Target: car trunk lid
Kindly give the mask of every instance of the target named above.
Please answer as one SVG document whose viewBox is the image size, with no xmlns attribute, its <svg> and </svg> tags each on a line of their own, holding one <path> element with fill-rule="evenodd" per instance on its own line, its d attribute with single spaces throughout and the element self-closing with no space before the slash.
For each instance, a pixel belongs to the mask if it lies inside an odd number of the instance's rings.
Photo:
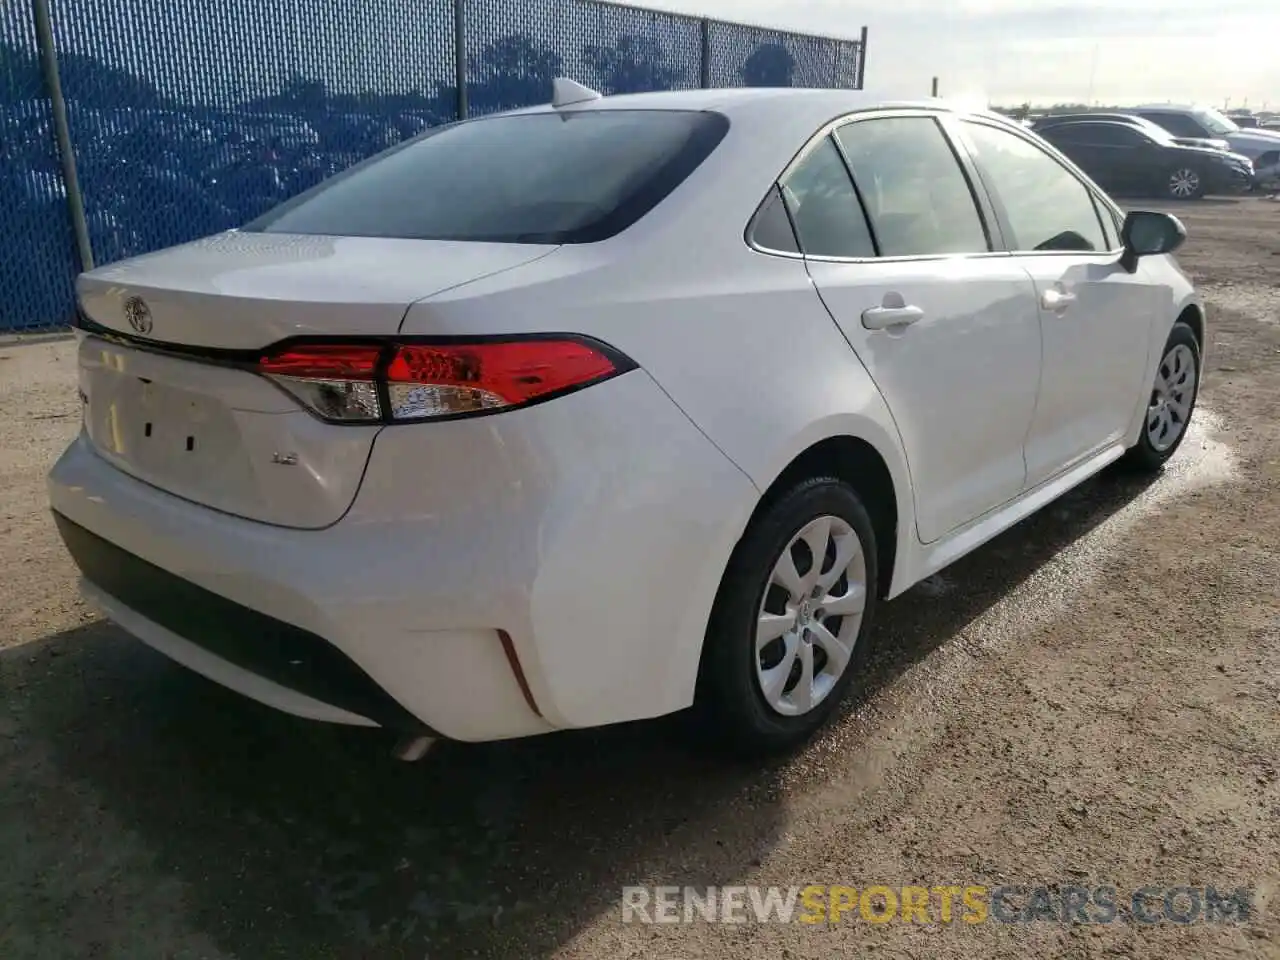
<svg viewBox="0 0 1280 960">
<path fill-rule="evenodd" d="M 81 309 L 90 321 L 120 333 L 172 345 L 222 349 L 257 349 L 289 337 L 317 335 L 365 336 L 395 334 L 409 305 L 418 299 L 512 268 L 544 256 L 556 248 L 546 245 L 310 236 L 232 231 L 103 267 L 80 276 L 77 286 Z M 139 300 L 147 313 L 138 326 L 130 323 L 131 311 L 137 318 Z"/>
<path fill-rule="evenodd" d="M 163 491 L 236 516 L 295 528 L 320 528 L 338 521 L 353 502 L 380 424 L 335 424 L 320 420 L 253 367 L 260 350 L 289 337 L 363 337 L 396 335 L 408 306 L 422 297 L 509 269 L 550 253 L 554 246 L 361 239 L 230 233 L 95 270 L 79 278 L 78 289 L 85 330 L 79 346 L 79 373 L 85 432 L 96 451 L 119 469 Z"/>
</svg>

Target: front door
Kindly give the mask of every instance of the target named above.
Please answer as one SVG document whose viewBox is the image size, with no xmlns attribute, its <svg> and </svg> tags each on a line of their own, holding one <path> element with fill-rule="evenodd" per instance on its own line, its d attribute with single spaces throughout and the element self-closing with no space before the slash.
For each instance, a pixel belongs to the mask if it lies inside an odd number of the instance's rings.
<svg viewBox="0 0 1280 960">
<path fill-rule="evenodd" d="M 1154 289 L 1146 284 L 1142 269 L 1131 275 L 1119 265 L 1120 243 L 1111 214 L 1083 181 L 1030 139 L 975 118 L 960 123 L 1000 213 L 1005 239 L 1036 288 L 1043 348 L 1040 386 L 1035 415 L 1026 439 L 1027 487 L 1034 487 L 1106 447 L 1122 441 L 1141 397 L 1146 371 L 1150 326 L 1155 308 Z"/>
</svg>

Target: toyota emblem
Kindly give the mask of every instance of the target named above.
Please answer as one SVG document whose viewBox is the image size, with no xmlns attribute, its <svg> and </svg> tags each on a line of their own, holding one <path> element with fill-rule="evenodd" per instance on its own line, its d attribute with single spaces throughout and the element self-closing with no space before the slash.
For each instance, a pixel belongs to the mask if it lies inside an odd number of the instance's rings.
<svg viewBox="0 0 1280 960">
<path fill-rule="evenodd" d="M 124 314 L 131 328 L 140 335 L 147 335 L 152 331 L 153 323 L 150 310 L 146 303 L 139 297 L 130 297 L 124 304 Z"/>
</svg>

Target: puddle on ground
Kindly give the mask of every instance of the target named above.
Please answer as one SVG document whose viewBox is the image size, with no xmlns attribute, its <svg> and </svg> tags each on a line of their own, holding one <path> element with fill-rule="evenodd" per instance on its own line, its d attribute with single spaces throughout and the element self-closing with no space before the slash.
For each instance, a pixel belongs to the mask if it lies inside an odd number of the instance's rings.
<svg viewBox="0 0 1280 960">
<path fill-rule="evenodd" d="M 1180 450 L 1151 485 L 1048 560 L 944 642 L 853 711 L 833 732 L 836 740 L 849 742 L 904 707 L 918 717 L 964 678 L 982 653 L 1031 634 L 1062 616 L 1068 607 L 1097 581 L 1104 561 L 1136 526 L 1162 509 L 1194 492 L 1231 481 L 1238 476 L 1238 460 L 1229 445 L 1216 438 L 1222 423 L 1212 411 L 1199 407 Z M 950 595 L 963 587 L 962 578 L 945 570 L 920 583 L 884 608 L 881 616 L 890 615 L 897 603 L 947 603 Z M 1067 523 L 1076 511 L 1093 511 L 1097 506 L 1070 494 L 1043 509 Z M 979 548 L 994 553 L 997 562 L 1020 548 L 1033 549 L 1035 544 L 1020 544 L 1015 533 L 1012 540 Z M 1106 477 L 1090 482 L 1107 483 Z"/>
<path fill-rule="evenodd" d="M 1096 581 L 1103 561 L 1137 524 L 1152 517 L 1156 512 L 1196 491 L 1231 481 L 1238 476 L 1238 460 L 1229 445 L 1215 438 L 1222 421 L 1209 410 L 1199 408 L 1179 450 L 1154 483 L 1077 540 L 1060 551 L 1007 594 L 962 629 L 940 649 L 903 675 L 906 683 L 926 683 L 933 693 L 940 693 L 940 684 L 952 681 L 957 657 L 970 658 L 974 650 L 989 650 L 1018 637 L 1024 637 L 1061 616 L 1069 604 Z M 1045 508 L 1067 519 L 1077 509 L 1094 509 L 1089 505 L 1073 504 L 1069 498 Z M 937 596 L 951 586 L 943 575 L 921 592 L 926 596 Z"/>
</svg>

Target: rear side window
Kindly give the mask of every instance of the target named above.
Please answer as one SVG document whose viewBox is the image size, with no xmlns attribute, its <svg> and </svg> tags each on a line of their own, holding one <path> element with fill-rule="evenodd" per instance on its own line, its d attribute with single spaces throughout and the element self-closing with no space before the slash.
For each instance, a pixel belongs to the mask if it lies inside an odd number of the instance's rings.
<svg viewBox="0 0 1280 960">
<path fill-rule="evenodd" d="M 1116 146 L 1138 146 L 1149 142 L 1149 139 L 1134 127 L 1120 124 L 1099 124 L 1093 126 L 1093 142 L 1103 145 Z"/>
<path fill-rule="evenodd" d="M 859 120 L 839 128 L 835 134 L 848 160 L 882 256 L 920 256 L 977 253 L 990 250 L 987 234 L 967 179 L 945 135 L 933 118 L 920 116 Z"/>
<path fill-rule="evenodd" d="M 1084 124 L 1065 124 L 1050 126 L 1038 132 L 1040 136 L 1052 143 L 1086 143 L 1090 142 L 1088 126 Z"/>
<path fill-rule="evenodd" d="M 494 117 L 458 124 L 423 135 L 352 168 L 264 215 L 244 228 L 249 231 L 319 235 L 554 244 L 595 242 L 613 236 L 639 220 L 687 178 L 720 143 L 728 129 L 728 119 L 713 112 L 640 110 L 579 110 Z"/>
<path fill-rule="evenodd" d="M 863 212 L 845 164 L 830 137 L 825 137 L 781 183 L 782 193 L 793 220 L 802 251 L 805 255 L 856 258 L 875 257 L 875 249 Z"/>
<path fill-rule="evenodd" d="M 1121 123 L 1075 123 L 1051 128 L 1042 135 L 1051 142 L 1062 142 L 1086 145 L 1115 146 L 1136 146 L 1149 141 L 1148 137 L 1134 127 Z"/>
<path fill-rule="evenodd" d="M 779 189 L 775 186 L 762 203 L 753 220 L 750 229 L 750 239 L 754 244 L 763 249 L 777 252 L 800 253 L 792 226 Z"/>
<path fill-rule="evenodd" d="M 1194 119 L 1183 114 L 1164 112 L 1145 112 L 1140 115 L 1157 124 L 1175 136 L 1203 137 L 1206 133 Z"/>
</svg>

